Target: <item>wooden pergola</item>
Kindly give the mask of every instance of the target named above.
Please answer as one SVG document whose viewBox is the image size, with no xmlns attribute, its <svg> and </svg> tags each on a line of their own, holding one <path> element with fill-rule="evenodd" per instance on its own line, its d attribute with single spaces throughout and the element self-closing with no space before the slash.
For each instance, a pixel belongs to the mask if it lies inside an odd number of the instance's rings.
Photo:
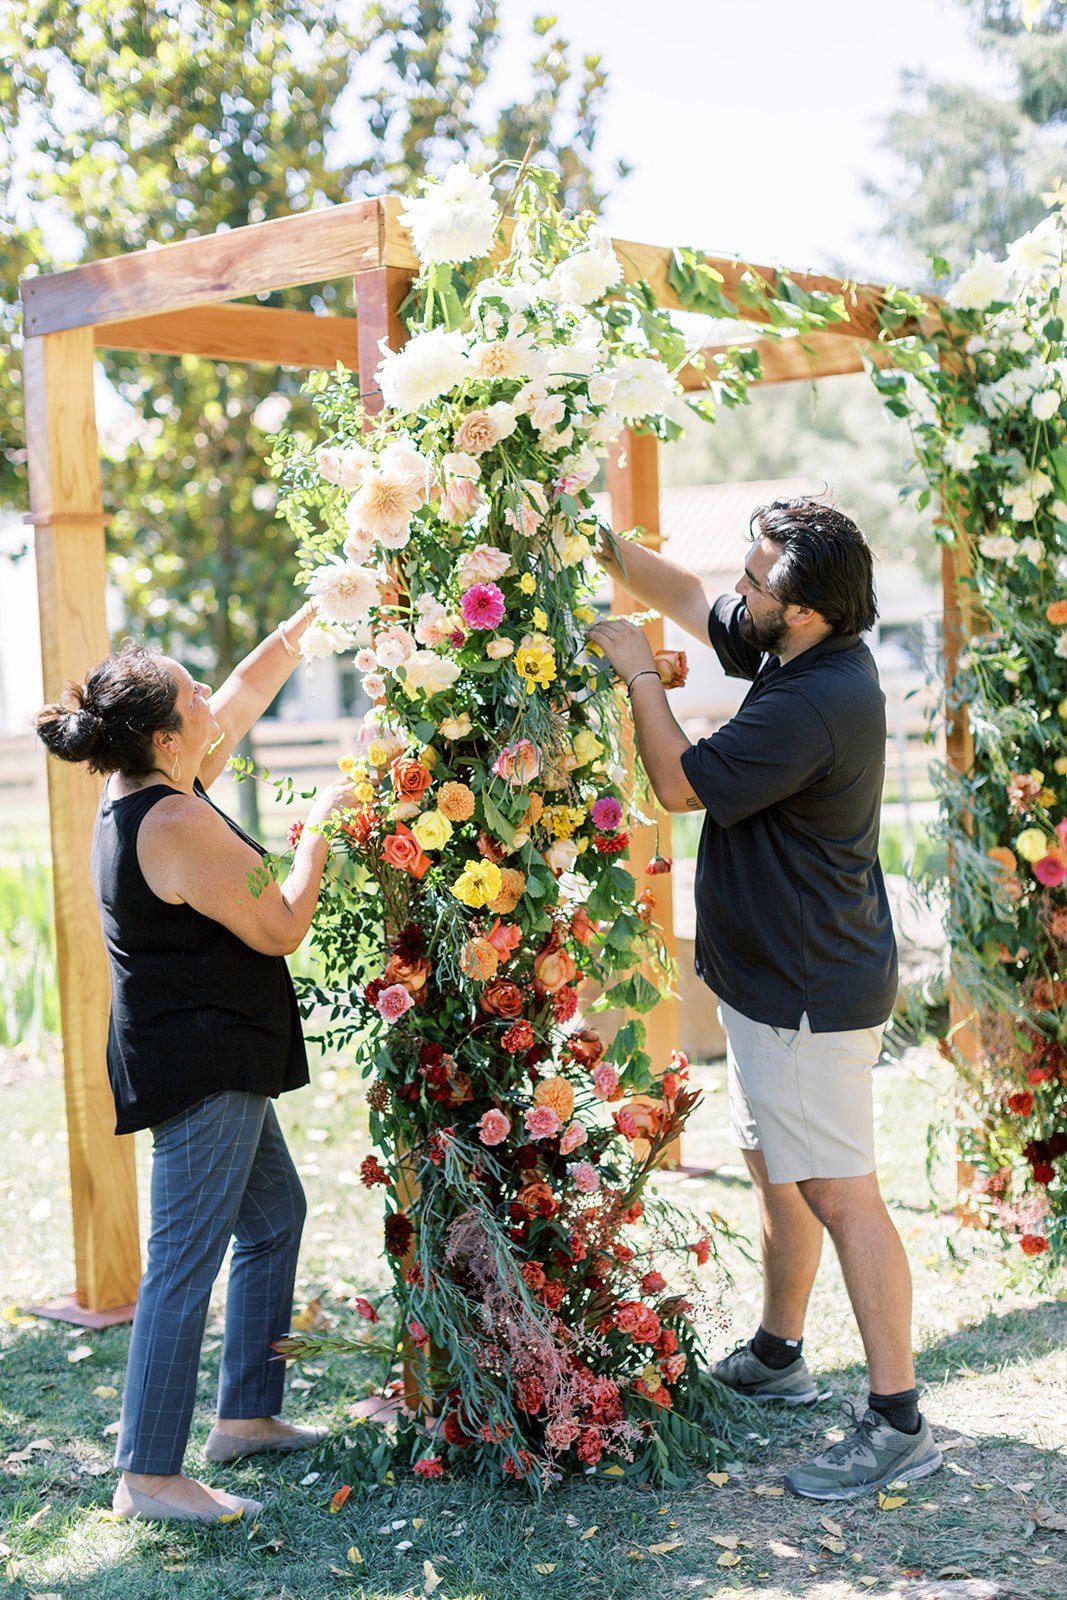
<svg viewBox="0 0 1067 1600">
<path fill-rule="evenodd" d="M 25 337 L 24 376 L 32 524 L 35 532 L 45 695 L 54 699 L 67 679 L 78 679 L 111 649 L 105 618 L 105 523 L 93 389 L 95 350 L 117 349 L 309 369 L 334 367 L 338 360 L 365 378 L 367 404 L 382 403 L 372 384 L 383 337 L 394 349 L 406 337 L 398 312 L 418 266 L 396 196 L 343 204 L 86 264 L 68 272 L 29 279 L 22 285 Z M 76 1266 L 75 1294 L 50 1311 L 92 1325 L 129 1316 L 141 1274 L 133 1138 L 113 1136 L 114 1114 L 104 1062 L 110 983 L 87 864 L 100 784 L 81 769 L 54 761 L 47 764 Z M 832 331 L 787 340 L 758 338 L 765 384 L 861 372 L 866 351 L 886 365 L 887 351 L 877 345 L 883 290 L 808 273 L 784 273 L 800 287 L 844 296 L 849 316 Z M 658 446 L 654 437 L 626 434 L 608 464 L 615 529 L 644 527 L 649 544 L 659 543 Z M 332 316 L 240 303 L 245 298 L 349 276 L 354 278 L 356 316 Z M 645 278 L 662 308 L 681 309 L 667 278 L 672 248 L 614 241 L 628 281 Z M 657 1006 L 646 1020 L 652 1059 L 663 1064 L 678 1041 L 678 1002 Z M 746 270 L 770 282 L 782 274 L 733 259 L 709 258 L 731 300 Z M 673 949 L 670 878 L 656 877 L 657 916 Z M 639 890 L 650 885 L 637 866 L 654 854 L 654 830 L 639 828 L 632 850 Z M 957 638 L 955 575 L 946 565 L 946 640 Z M 714 378 L 716 347 L 708 351 L 706 369 L 686 368 L 681 381 L 692 390 Z M 950 752 L 961 766 L 968 764 L 963 720 L 950 733 Z M 633 598 L 617 591 L 616 610 L 634 610 Z M 669 818 L 660 826 L 664 853 L 669 852 Z M 757 309 L 738 314 L 758 324 L 766 319 Z M 656 648 L 663 643 L 660 624 L 649 630 Z"/>
</svg>

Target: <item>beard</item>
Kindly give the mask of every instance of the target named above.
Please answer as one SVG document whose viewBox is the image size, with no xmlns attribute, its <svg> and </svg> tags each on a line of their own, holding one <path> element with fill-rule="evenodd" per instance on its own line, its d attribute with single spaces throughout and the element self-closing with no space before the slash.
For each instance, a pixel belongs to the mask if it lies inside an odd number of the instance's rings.
<svg viewBox="0 0 1067 1600">
<path fill-rule="evenodd" d="M 784 617 L 784 605 L 779 604 L 774 610 L 758 618 L 753 616 L 746 605 L 742 606 L 738 624 L 742 636 L 762 652 L 778 656 L 788 641 L 789 629 Z"/>
</svg>

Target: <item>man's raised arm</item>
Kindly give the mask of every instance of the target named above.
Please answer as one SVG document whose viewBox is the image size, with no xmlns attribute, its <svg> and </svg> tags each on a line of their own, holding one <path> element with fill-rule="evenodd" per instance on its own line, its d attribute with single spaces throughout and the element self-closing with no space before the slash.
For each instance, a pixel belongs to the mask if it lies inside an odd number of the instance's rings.
<svg viewBox="0 0 1067 1600">
<path fill-rule="evenodd" d="M 597 555 L 606 572 L 636 597 L 641 604 L 653 608 L 672 620 L 705 645 L 709 642 L 708 628 L 709 602 L 702 583 L 697 576 L 654 551 L 628 540 L 613 541 L 604 534 Z"/>
</svg>

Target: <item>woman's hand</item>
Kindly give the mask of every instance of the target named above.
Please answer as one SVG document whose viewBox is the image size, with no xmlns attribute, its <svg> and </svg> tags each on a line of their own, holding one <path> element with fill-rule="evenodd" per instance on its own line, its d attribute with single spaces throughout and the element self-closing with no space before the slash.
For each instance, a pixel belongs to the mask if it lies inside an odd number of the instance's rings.
<svg viewBox="0 0 1067 1600">
<path fill-rule="evenodd" d="M 640 628 L 623 619 L 609 618 L 592 626 L 587 631 L 588 638 L 599 647 L 624 682 L 629 682 L 637 672 L 648 669 L 656 670 L 652 649 L 647 637 Z"/>
<path fill-rule="evenodd" d="M 319 826 L 337 817 L 343 810 L 356 807 L 358 803 L 355 794 L 355 787 L 349 778 L 341 778 L 326 786 L 317 796 L 308 814 L 307 826 Z"/>
</svg>

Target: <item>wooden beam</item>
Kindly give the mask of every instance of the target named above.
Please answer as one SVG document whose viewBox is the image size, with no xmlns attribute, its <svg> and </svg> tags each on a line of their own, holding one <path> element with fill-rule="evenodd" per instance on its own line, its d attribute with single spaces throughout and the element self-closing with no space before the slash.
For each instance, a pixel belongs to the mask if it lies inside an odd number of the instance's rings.
<svg viewBox="0 0 1067 1600">
<path fill-rule="evenodd" d="M 83 768 L 49 759 L 48 774 L 58 973 L 61 1006 L 78 1305 L 90 1311 L 105 1311 L 129 1305 L 135 1299 L 140 1269 L 133 1139 L 114 1137 L 115 1111 L 104 1063 L 111 987 L 89 871 L 89 854 L 101 783 Z M 25 340 L 24 380 L 31 507 L 34 520 L 45 696 L 54 700 L 67 679 L 78 679 L 110 650 L 105 615 L 105 556 L 98 449 L 93 392 L 93 339 L 88 328 Z"/>
<path fill-rule="evenodd" d="M 755 348 L 761 357 L 762 376 L 752 382 L 755 386 L 797 381 L 814 381 L 832 376 L 859 373 L 865 370 L 864 359 L 866 355 L 880 368 L 891 366 L 893 358 L 891 347 L 877 343 L 865 344 L 855 337 L 828 332 L 780 340 L 758 339 L 706 347 L 701 353 L 705 363 L 703 370 L 688 364 L 679 375 L 682 387 L 688 391 L 706 388 L 715 378 L 717 357 L 741 348 Z"/>
<path fill-rule="evenodd" d="M 228 303 L 199 306 L 187 310 L 105 324 L 94 329 L 94 339 L 98 348 L 149 352 L 157 354 L 187 354 L 215 360 L 293 367 L 303 369 L 332 368 L 339 360 L 352 371 L 358 370 L 358 337 L 354 318 L 261 306 Z"/>
<path fill-rule="evenodd" d="M 358 338 L 359 342 L 358 369 L 362 375 L 361 396 L 366 409 L 374 413 L 382 409 L 382 396 L 376 385 L 376 372 L 381 361 L 380 342 L 385 339 L 391 349 L 398 350 L 408 335 L 399 315 L 399 308 L 409 292 L 412 275 L 407 269 L 382 267 L 357 274 L 355 281 Z"/>
<path fill-rule="evenodd" d="M 301 213 L 89 263 L 63 273 L 25 279 L 22 286 L 26 333 L 32 335 L 153 315 L 344 276 L 380 265 L 382 220 L 379 200 L 365 200 Z"/>
<path fill-rule="evenodd" d="M 642 543 L 657 550 L 661 542 L 659 495 L 658 442 L 654 436 L 625 430 L 608 458 L 608 474 L 612 527 L 617 533 L 637 527 L 643 528 Z M 664 944 L 671 957 L 678 956 L 674 932 L 672 878 L 668 873 L 650 877 L 644 867 L 658 853 L 671 856 L 671 814 L 658 810 L 653 798 L 656 822 L 635 824 L 631 829 L 629 867 L 635 879 L 637 895 L 650 889 L 655 899 L 655 919 L 660 927 Z M 680 1047 L 680 1021 L 679 1000 L 667 997 L 642 1018 L 646 1029 L 646 1045 L 656 1076 L 666 1071 L 672 1051 Z M 613 615 L 644 609 L 640 601 L 616 582 L 612 594 Z M 664 647 L 664 627 L 661 619 L 643 627 L 654 652 Z M 662 1165 L 676 1167 L 681 1161 L 680 1142 L 674 1141 L 663 1154 Z M 644 975 L 658 987 L 661 981 L 645 964 Z"/>
</svg>

